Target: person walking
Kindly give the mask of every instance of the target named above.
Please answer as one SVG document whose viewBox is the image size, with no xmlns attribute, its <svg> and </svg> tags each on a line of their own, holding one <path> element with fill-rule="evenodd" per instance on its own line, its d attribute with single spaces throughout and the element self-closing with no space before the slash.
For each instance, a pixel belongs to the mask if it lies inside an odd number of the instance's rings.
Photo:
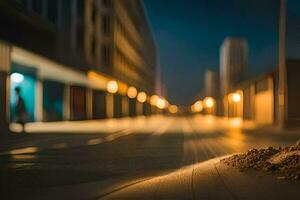
<svg viewBox="0 0 300 200">
<path fill-rule="evenodd" d="M 22 133 L 25 133 L 25 124 L 27 119 L 27 115 L 26 108 L 24 100 L 21 95 L 21 89 L 20 87 L 16 87 L 15 90 L 17 96 L 17 100 L 15 109 L 15 113 L 16 123 L 21 124 L 22 128 Z"/>
</svg>

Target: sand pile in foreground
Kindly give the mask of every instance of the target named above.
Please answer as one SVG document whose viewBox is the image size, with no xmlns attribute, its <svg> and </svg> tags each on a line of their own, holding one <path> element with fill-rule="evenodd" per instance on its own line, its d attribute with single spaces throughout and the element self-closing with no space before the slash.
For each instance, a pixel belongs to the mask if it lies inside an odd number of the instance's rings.
<svg viewBox="0 0 300 200">
<path fill-rule="evenodd" d="M 287 179 L 300 180 L 300 141 L 298 141 L 297 144 L 288 147 L 282 148 L 277 148 L 269 147 L 265 149 L 252 149 L 243 154 L 238 154 L 224 159 L 220 162 L 223 162 L 229 166 L 236 168 L 240 170 L 244 170 L 253 169 L 272 173 L 276 175 L 278 179 Z"/>
</svg>

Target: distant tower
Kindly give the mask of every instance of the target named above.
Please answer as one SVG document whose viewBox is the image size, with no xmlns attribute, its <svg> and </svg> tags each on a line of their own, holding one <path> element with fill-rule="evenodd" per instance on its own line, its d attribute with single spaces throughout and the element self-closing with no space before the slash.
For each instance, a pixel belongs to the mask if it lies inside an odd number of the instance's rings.
<svg viewBox="0 0 300 200">
<path fill-rule="evenodd" d="M 155 81 L 155 93 L 160 96 L 162 96 L 162 90 L 161 75 L 161 71 L 159 61 L 156 66 L 156 70 Z"/>
<path fill-rule="evenodd" d="M 224 41 L 221 47 L 220 64 L 220 79 L 221 91 L 222 95 L 224 95 L 228 93 L 232 88 L 237 83 L 244 79 L 245 75 L 245 70 L 247 66 L 248 58 L 248 47 L 247 40 L 243 38 L 233 38 L 229 37 L 224 39 Z"/>
<path fill-rule="evenodd" d="M 205 80 L 204 78 L 205 84 L 205 96 L 210 96 L 216 98 L 220 97 L 219 96 L 220 90 L 219 76 L 219 72 L 218 72 L 211 70 L 207 69 L 205 73 Z"/>
</svg>

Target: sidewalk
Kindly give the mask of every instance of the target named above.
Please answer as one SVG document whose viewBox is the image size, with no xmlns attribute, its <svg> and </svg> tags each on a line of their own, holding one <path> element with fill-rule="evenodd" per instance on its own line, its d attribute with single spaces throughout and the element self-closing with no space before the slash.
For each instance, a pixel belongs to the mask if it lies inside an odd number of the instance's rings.
<svg viewBox="0 0 300 200">
<path fill-rule="evenodd" d="M 299 199 L 300 197 L 299 190 L 300 182 L 284 180 L 277 180 L 276 177 L 269 174 L 265 174 L 254 171 L 248 172 L 240 172 L 236 169 L 230 168 L 219 162 L 219 159 L 215 159 L 185 168 L 165 175 L 150 179 L 134 185 L 125 188 L 99 199 L 114 200 L 118 199 L 135 200 L 141 199 L 146 200 L 154 199 L 169 200 L 203 199 L 222 200 L 228 200 L 232 199 L 237 200 L 265 200 L 270 199 L 274 200 L 291 199 Z"/>
</svg>

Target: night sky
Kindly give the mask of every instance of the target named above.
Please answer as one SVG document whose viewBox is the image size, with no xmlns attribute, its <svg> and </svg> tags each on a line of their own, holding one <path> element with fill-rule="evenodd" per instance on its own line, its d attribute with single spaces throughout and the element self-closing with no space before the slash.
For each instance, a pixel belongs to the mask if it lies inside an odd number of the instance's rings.
<svg viewBox="0 0 300 200">
<path fill-rule="evenodd" d="M 236 36 L 248 38 L 249 48 L 249 56 L 248 77 L 250 77 L 276 67 L 278 58 L 278 31 L 279 5 L 278 0 L 144 0 L 145 5 L 158 47 L 159 61 L 161 69 L 161 75 L 162 81 L 166 86 L 168 94 L 168 98 L 172 104 L 187 105 L 192 103 L 200 92 L 203 85 L 203 77 L 205 69 L 219 69 L 219 50 L 224 38 L 228 36 Z"/>
</svg>

